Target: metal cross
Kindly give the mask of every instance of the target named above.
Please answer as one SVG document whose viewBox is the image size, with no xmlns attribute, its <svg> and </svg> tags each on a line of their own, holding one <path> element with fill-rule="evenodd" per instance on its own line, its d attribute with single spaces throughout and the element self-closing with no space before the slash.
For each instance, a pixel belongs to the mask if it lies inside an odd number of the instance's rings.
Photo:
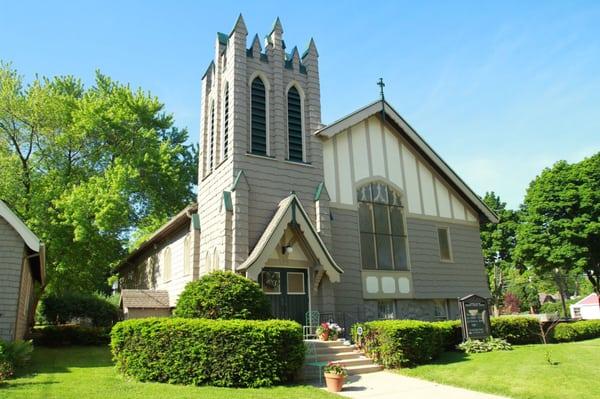
<svg viewBox="0 0 600 399">
<path fill-rule="evenodd" d="M 377 83 L 378 86 L 380 86 L 380 93 L 382 101 L 384 100 L 384 91 L 385 83 L 384 83 L 382 78 L 379 78 L 379 81 Z"/>
</svg>

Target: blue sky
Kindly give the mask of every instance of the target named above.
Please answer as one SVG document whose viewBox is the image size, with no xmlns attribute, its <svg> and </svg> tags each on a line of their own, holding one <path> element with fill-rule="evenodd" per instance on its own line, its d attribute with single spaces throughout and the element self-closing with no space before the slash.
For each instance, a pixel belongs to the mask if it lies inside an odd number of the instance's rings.
<svg viewBox="0 0 600 399">
<path fill-rule="evenodd" d="M 27 79 L 37 74 L 47 76 L 73 74 L 91 83 L 96 68 L 118 80 L 147 89 L 166 103 L 166 110 L 174 114 L 178 126 L 188 127 L 193 142 L 199 138 L 200 78 L 213 56 L 216 31 L 229 32 L 242 11 L 251 37 L 268 33 L 276 16 L 281 16 L 287 48 L 297 45 L 302 53 L 311 37 L 315 38 L 320 57 L 322 112 L 326 124 L 378 98 L 377 78 L 383 77 L 386 83 L 386 98 L 478 194 L 494 189 L 512 207 L 518 206 L 529 183 L 541 169 L 560 159 L 577 161 L 600 150 L 600 1 L 438 2 L 336 2 L 316 1 L 287 2 L 107 1 L 57 2 L 0 1 L 0 59 L 11 62 Z"/>
</svg>

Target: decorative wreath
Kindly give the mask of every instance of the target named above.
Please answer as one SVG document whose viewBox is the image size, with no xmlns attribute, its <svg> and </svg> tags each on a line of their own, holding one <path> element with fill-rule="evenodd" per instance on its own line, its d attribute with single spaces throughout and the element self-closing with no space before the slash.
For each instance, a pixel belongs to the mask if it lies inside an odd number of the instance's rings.
<svg viewBox="0 0 600 399">
<path fill-rule="evenodd" d="M 265 287 L 273 290 L 278 288 L 280 285 L 280 278 L 278 273 L 276 272 L 270 272 L 266 271 L 268 272 L 263 272 L 263 284 Z"/>
</svg>

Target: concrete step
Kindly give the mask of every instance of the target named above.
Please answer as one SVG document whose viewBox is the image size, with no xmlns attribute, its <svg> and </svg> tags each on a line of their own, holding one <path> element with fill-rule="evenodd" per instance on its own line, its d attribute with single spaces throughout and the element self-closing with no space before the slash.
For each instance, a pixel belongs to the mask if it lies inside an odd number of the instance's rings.
<svg viewBox="0 0 600 399">
<path fill-rule="evenodd" d="M 337 360 L 331 360 L 336 363 L 340 363 L 344 365 L 344 367 L 349 368 L 355 366 L 361 366 L 372 365 L 374 364 L 371 359 L 368 358 L 364 356 L 360 356 L 358 357 L 351 358 L 347 359 Z"/>
<path fill-rule="evenodd" d="M 317 361 L 342 361 L 346 359 L 350 359 L 355 358 L 362 355 L 358 352 L 350 351 L 345 352 L 329 353 L 317 353 L 316 358 Z"/>
<path fill-rule="evenodd" d="M 328 354 L 345 352 L 349 352 L 354 351 L 354 347 L 353 346 L 341 345 L 332 345 L 330 346 L 316 347 L 315 349 L 318 354 Z"/>
<path fill-rule="evenodd" d="M 317 339 L 309 339 L 311 340 L 306 340 L 304 341 L 308 344 L 312 344 L 318 347 L 332 346 L 336 346 L 343 345 L 345 341 L 343 339 L 328 341 L 324 341 Z"/>
<path fill-rule="evenodd" d="M 379 371 L 383 370 L 383 366 L 382 366 L 375 364 L 372 364 L 368 365 L 360 365 L 350 366 L 346 367 L 349 375 L 353 375 L 370 373 Z"/>
</svg>

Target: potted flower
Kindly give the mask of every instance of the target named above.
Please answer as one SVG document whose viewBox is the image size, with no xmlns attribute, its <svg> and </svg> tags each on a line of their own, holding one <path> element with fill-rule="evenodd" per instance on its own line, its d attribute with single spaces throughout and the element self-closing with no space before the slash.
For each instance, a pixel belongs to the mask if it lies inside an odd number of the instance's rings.
<svg viewBox="0 0 600 399">
<path fill-rule="evenodd" d="M 330 331 L 329 327 L 329 323 L 321 323 L 321 324 L 316 330 L 316 332 L 319 337 L 322 341 L 327 341 L 329 338 Z"/>
<path fill-rule="evenodd" d="M 339 336 L 343 330 L 338 324 L 334 323 L 324 322 L 326 323 L 321 323 L 321 325 L 317 328 L 316 332 L 320 339 L 324 341 L 331 340 L 335 340 L 339 338 Z"/>
<path fill-rule="evenodd" d="M 324 374 L 326 381 L 327 389 L 331 392 L 340 392 L 344 384 L 347 375 L 347 371 L 343 364 L 334 362 L 329 362 L 324 368 Z"/>
</svg>

